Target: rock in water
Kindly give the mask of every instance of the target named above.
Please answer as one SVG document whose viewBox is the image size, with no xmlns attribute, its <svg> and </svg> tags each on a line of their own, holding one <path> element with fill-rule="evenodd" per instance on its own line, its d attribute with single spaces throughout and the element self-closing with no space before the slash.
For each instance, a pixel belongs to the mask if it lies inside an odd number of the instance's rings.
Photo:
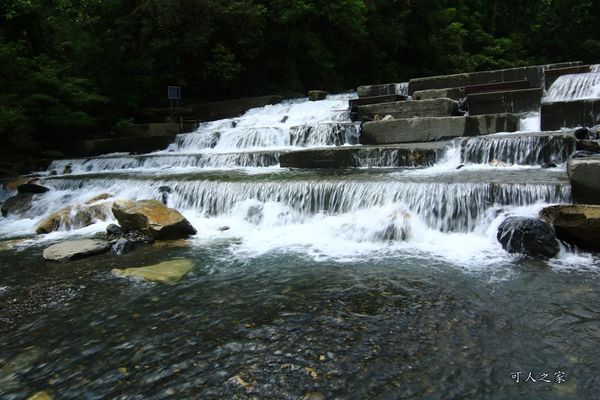
<svg viewBox="0 0 600 400">
<path fill-rule="evenodd" d="M 318 90 L 312 90 L 308 92 L 308 97 L 310 101 L 316 101 L 323 100 L 327 97 L 328 93 L 324 91 Z"/>
<path fill-rule="evenodd" d="M 125 277 L 134 277 L 157 282 L 172 284 L 177 282 L 191 270 L 193 266 L 193 262 L 188 259 L 176 259 L 149 266 L 136 268 L 129 268 L 121 270 L 117 269 L 113 269 L 112 271 L 115 275 Z"/>
<path fill-rule="evenodd" d="M 196 231 L 187 219 L 176 210 L 167 207 L 159 201 L 153 200 L 130 201 L 128 200 L 118 200 L 113 203 L 112 212 L 122 228 L 127 231 L 134 230 L 140 230 L 146 232 L 155 239 L 159 240 L 166 239 L 176 239 L 185 238 L 196 233 Z"/>
<path fill-rule="evenodd" d="M 52 398 L 47 392 L 43 391 L 36 393 L 27 399 L 28 400 L 52 400 Z"/>
<path fill-rule="evenodd" d="M 82 228 L 91 225 L 96 222 L 106 220 L 110 215 L 110 202 L 97 200 L 92 202 L 88 201 L 84 205 L 70 206 L 57 210 L 39 222 L 36 226 L 35 230 L 37 234 L 45 234 L 61 229 L 69 230 Z"/>
<path fill-rule="evenodd" d="M 129 252 L 135 248 L 135 243 L 125 238 L 121 238 L 117 240 L 117 241 L 112 247 L 112 253 L 116 255 L 121 255 Z"/>
<path fill-rule="evenodd" d="M 589 135 L 589 129 L 584 127 L 583 127 L 575 130 L 574 133 L 575 138 L 578 139 L 582 140 L 583 139 L 587 139 Z"/>
<path fill-rule="evenodd" d="M 583 248 L 600 251 L 600 206 L 596 205 L 557 205 L 544 208 L 540 213 L 540 217 L 547 222 L 553 225 L 559 238 L 569 243 Z"/>
<path fill-rule="evenodd" d="M 31 207 L 34 194 L 30 193 L 20 193 L 16 195 L 7 199 L 1 208 L 1 214 L 5 217 L 10 214 L 21 216 L 27 212 Z"/>
<path fill-rule="evenodd" d="M 519 253 L 534 257 L 547 258 L 555 256 L 559 252 L 560 248 L 553 227 L 540 219 L 520 217 L 509 217 L 499 226 L 497 234 L 497 239 L 509 253 Z"/>
<path fill-rule="evenodd" d="M 49 188 L 39 185 L 35 183 L 24 183 L 26 184 L 19 185 L 17 188 L 18 193 L 30 193 L 39 194 L 44 193 L 50 190 Z"/>
<path fill-rule="evenodd" d="M 110 242 L 102 240 L 92 239 L 84 239 L 82 240 L 75 240 L 59 243 L 46 248 L 43 252 L 43 258 L 52 261 L 68 261 L 73 259 L 86 257 L 104 252 L 111 248 Z"/>
</svg>

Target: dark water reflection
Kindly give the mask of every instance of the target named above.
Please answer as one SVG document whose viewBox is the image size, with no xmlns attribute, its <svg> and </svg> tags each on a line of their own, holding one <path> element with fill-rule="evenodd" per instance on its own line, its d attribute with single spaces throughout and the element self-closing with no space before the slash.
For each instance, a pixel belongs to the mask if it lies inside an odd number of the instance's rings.
<svg viewBox="0 0 600 400">
<path fill-rule="evenodd" d="M 145 248 L 119 258 L 106 255 L 65 265 L 41 263 L 41 247 L 19 252 L 10 249 L 0 252 L 0 369 L 0 398 L 21 399 L 44 389 L 58 399 L 265 398 L 288 399 L 312 398 L 435 399 L 472 398 L 505 399 L 594 399 L 600 391 L 600 279 L 593 273 L 559 273 L 539 264 L 524 261 L 517 265 L 499 265 L 489 273 L 468 273 L 435 259 L 400 256 L 382 260 L 339 264 L 331 261 L 315 262 L 299 255 L 273 254 L 254 259 L 232 258 L 227 243 L 209 248 Z M 155 263 L 171 257 L 188 257 L 197 261 L 193 271 L 177 285 L 147 284 L 113 277 L 111 268 Z M 565 372 L 567 381 L 560 384 L 538 381 L 540 373 L 548 373 L 551 380 L 557 371 Z M 517 371 L 524 372 L 518 385 L 509 374 Z M 529 371 L 538 382 L 524 382 Z"/>
</svg>

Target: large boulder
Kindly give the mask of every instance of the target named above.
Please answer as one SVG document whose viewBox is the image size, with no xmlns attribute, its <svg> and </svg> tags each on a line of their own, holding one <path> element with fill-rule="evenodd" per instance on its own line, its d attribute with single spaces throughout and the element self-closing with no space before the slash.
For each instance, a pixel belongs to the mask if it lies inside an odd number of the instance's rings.
<svg viewBox="0 0 600 400">
<path fill-rule="evenodd" d="M 170 284 L 176 283 L 188 273 L 193 268 L 193 261 L 186 259 L 175 259 L 144 267 L 121 269 L 112 269 L 113 274 L 123 277 L 132 277 L 152 281 Z"/>
<path fill-rule="evenodd" d="M 502 245 L 504 249 L 510 253 L 517 253 L 539 258 L 549 258 L 554 256 L 559 252 L 560 248 L 553 227 L 547 223 L 537 218 L 515 217 L 509 217 L 498 227 L 497 238 Z"/>
<path fill-rule="evenodd" d="M 2 205 L 1 210 L 2 216 L 7 217 L 5 216 L 12 215 L 23 216 L 31 207 L 34 194 L 32 193 L 19 193 L 16 195 L 11 197 L 5 201 Z"/>
<path fill-rule="evenodd" d="M 187 237 L 197 232 L 187 219 L 176 210 L 165 206 L 162 202 L 155 200 L 144 200 L 138 201 L 118 200 L 113 203 L 112 211 L 120 226 L 126 230 L 137 230 L 146 232 L 155 239 L 159 240 L 170 239 L 178 239 Z"/>
<path fill-rule="evenodd" d="M 62 262 L 85 257 L 105 252 L 111 248 L 110 242 L 102 240 L 92 239 L 84 239 L 80 240 L 73 240 L 60 243 L 50 246 L 43 251 L 43 257 L 45 260 Z"/>
<path fill-rule="evenodd" d="M 591 249 L 596 251 L 600 250 L 600 205 L 557 205 L 545 208 L 540 213 L 541 218 L 554 226 L 557 236 L 562 240 L 582 248 Z"/>
<path fill-rule="evenodd" d="M 18 193 L 28 193 L 39 194 L 44 193 L 50 190 L 50 189 L 44 186 L 40 185 L 36 183 L 26 183 L 19 185 L 17 188 Z"/>
</svg>

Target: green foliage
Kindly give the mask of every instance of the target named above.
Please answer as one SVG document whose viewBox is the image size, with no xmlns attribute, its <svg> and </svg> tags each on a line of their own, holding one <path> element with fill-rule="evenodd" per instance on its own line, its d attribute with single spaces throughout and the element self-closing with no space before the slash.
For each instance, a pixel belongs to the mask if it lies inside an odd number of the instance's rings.
<svg viewBox="0 0 600 400">
<path fill-rule="evenodd" d="M 182 85 L 185 98 L 198 102 L 245 96 L 317 89 L 334 91 L 345 90 L 367 83 L 397 82 L 418 76 L 509 67 L 527 64 L 580 59 L 587 62 L 599 62 L 600 56 L 600 2 L 593 0 L 363 0 L 235 0 L 226 2 L 214 0 L 55 0 L 44 2 L 29 0 L 6 0 L 0 7 L 0 137 L 10 148 L 25 150 L 33 148 L 35 144 L 99 134 L 118 124 L 133 122 L 136 114 L 143 106 L 159 106 L 164 100 L 165 85 Z"/>
</svg>

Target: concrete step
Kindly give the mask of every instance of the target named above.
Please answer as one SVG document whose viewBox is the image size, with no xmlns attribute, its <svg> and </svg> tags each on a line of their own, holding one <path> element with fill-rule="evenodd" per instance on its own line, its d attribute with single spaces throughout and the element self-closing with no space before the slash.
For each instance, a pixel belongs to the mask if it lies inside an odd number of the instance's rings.
<svg viewBox="0 0 600 400">
<path fill-rule="evenodd" d="M 344 146 L 338 147 L 316 148 L 290 152 L 280 155 L 280 166 L 290 168 L 346 168 L 369 167 L 392 167 L 419 168 L 434 165 L 442 155 L 451 142 L 435 142 L 425 143 L 370 146 Z"/>
<path fill-rule="evenodd" d="M 548 69 L 545 71 L 545 75 L 544 82 L 546 91 L 550 87 L 559 77 L 563 75 L 585 73 L 589 73 L 591 70 L 590 65 L 582 65 L 578 66 L 566 67 L 560 68 Z"/>
<path fill-rule="evenodd" d="M 563 102 L 545 103 L 541 105 L 541 130 L 557 130 L 565 127 L 569 128 L 581 126 L 590 127 L 600 124 L 600 99 L 588 99 L 584 100 L 568 101 Z"/>
<path fill-rule="evenodd" d="M 361 144 L 382 144 L 424 142 L 459 137 L 485 135 L 500 132 L 513 132 L 517 130 L 518 118 L 512 114 L 490 114 L 486 115 L 449 117 L 420 117 L 368 122 L 362 125 Z"/>
<path fill-rule="evenodd" d="M 503 82 L 475 85 L 465 86 L 465 95 L 475 94 L 476 93 L 497 92 L 501 92 L 518 90 L 529 89 L 531 88 L 531 83 L 527 80 L 519 80 L 515 81 L 511 81 Z"/>
<path fill-rule="evenodd" d="M 359 106 L 356 113 L 359 119 L 364 118 L 372 119 L 377 115 L 383 117 L 390 115 L 394 118 L 431 117 L 454 116 L 462 115 L 459 111 L 459 103 L 453 100 L 444 98 L 439 99 L 395 102 L 375 104 Z"/>
<path fill-rule="evenodd" d="M 455 100 L 460 100 L 464 98 L 465 94 L 464 87 L 459 87 L 457 88 L 431 89 L 415 91 L 411 97 L 415 100 L 428 100 L 442 98 L 449 98 Z"/>
<path fill-rule="evenodd" d="M 401 95 L 395 94 L 390 94 L 392 95 L 387 95 L 366 97 L 355 99 L 349 100 L 349 107 L 352 113 L 357 110 L 359 106 L 374 104 L 385 103 L 391 102 L 404 101 L 408 99 L 408 96 Z"/>
<path fill-rule="evenodd" d="M 528 89 L 503 91 L 497 91 L 482 93 L 467 94 L 467 102 L 470 115 L 478 115 L 500 113 L 522 113 L 536 111 L 540 108 L 543 91 L 541 88 L 532 88 Z"/>
<path fill-rule="evenodd" d="M 387 95 L 392 95 L 397 94 L 396 91 L 397 84 L 393 83 L 389 83 L 387 84 L 367 85 L 359 86 L 357 89 L 357 93 L 359 98 L 380 96 Z"/>
<path fill-rule="evenodd" d="M 452 88 L 474 85 L 526 80 L 530 82 L 532 87 L 542 87 L 543 75 L 545 69 L 575 66 L 581 65 L 581 61 L 573 62 L 523 67 L 498 70 L 456 74 L 441 76 L 433 76 L 421 78 L 411 79 L 409 85 L 409 94 L 422 90 Z"/>
</svg>

